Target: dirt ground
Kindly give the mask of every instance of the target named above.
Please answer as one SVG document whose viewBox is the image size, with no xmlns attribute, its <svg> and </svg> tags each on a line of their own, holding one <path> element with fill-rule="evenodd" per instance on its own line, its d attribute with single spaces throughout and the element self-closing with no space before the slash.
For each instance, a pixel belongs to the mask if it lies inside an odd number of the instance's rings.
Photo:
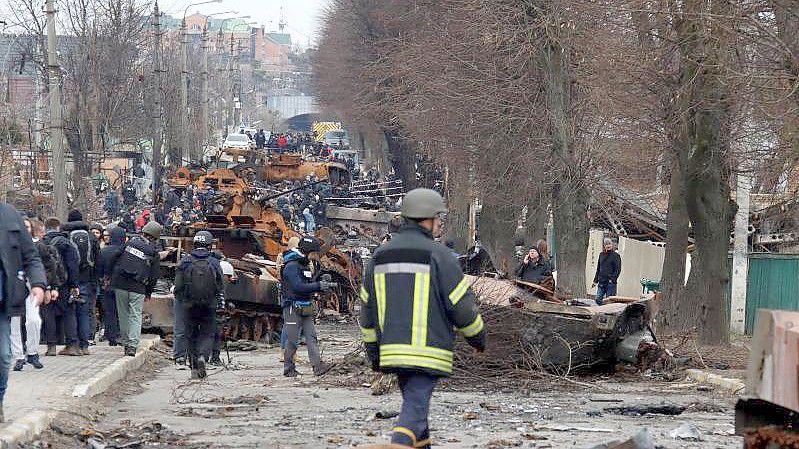
<svg viewBox="0 0 799 449">
<path fill-rule="evenodd" d="M 227 368 L 215 370 L 205 381 L 190 381 L 188 371 L 177 371 L 168 359 L 170 349 L 164 348 L 145 368 L 108 393 L 93 400 L 71 414 L 65 414 L 39 439 L 23 447 L 90 448 L 342 448 L 387 441 L 402 399 L 397 391 L 374 397 L 364 375 L 340 370 L 319 378 L 306 374 L 295 379 L 282 378 L 277 348 L 261 348 L 253 352 L 233 352 Z M 588 448 L 629 437 L 645 429 L 657 448 L 739 448 L 742 438 L 733 435 L 733 409 L 735 397 L 725 391 L 715 391 L 684 380 L 666 382 L 626 376 L 620 381 L 613 375 L 567 380 L 535 380 L 535 384 L 515 391 L 492 384 L 462 386 L 450 381 L 434 394 L 430 423 L 435 448 Z M 325 360 L 339 359 L 356 348 L 357 328 L 353 325 L 324 325 L 319 328 Z M 675 415 L 651 414 L 636 417 L 630 407 L 647 407 L 658 406 Z M 685 423 L 692 429 L 682 435 L 693 439 L 677 439 L 670 433 Z M 310 373 L 310 366 L 301 360 L 299 372 Z"/>
</svg>

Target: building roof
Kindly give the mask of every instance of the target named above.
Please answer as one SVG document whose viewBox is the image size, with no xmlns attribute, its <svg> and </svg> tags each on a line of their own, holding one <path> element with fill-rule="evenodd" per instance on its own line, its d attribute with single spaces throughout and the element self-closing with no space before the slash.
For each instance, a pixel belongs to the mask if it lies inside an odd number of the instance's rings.
<svg viewBox="0 0 799 449">
<path fill-rule="evenodd" d="M 278 44 L 283 45 L 290 46 L 292 43 L 291 39 L 291 35 L 286 33 L 265 33 L 265 37 L 269 39 Z"/>
</svg>

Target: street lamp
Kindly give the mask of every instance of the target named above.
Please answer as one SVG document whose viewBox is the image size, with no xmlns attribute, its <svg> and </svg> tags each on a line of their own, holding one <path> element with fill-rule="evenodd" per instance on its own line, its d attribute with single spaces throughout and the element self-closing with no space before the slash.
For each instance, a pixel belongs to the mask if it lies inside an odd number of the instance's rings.
<svg viewBox="0 0 799 449">
<path fill-rule="evenodd" d="M 181 58 L 182 62 L 181 83 L 181 113 L 182 137 L 183 145 L 182 152 L 185 157 L 188 142 L 186 137 L 188 134 L 186 131 L 188 124 L 188 41 L 186 25 L 186 15 L 189 9 L 196 6 L 213 3 L 222 3 L 222 0 L 206 0 L 208 1 L 198 2 L 190 4 L 185 8 L 181 24 Z"/>
</svg>

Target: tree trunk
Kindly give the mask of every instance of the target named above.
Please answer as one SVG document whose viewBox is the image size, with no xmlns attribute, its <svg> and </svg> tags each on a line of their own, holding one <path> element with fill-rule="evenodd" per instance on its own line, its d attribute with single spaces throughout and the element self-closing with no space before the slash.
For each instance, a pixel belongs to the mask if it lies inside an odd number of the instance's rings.
<svg viewBox="0 0 799 449">
<path fill-rule="evenodd" d="M 394 131 L 388 130 L 384 130 L 384 134 L 386 139 L 390 159 L 395 170 L 397 177 L 402 180 L 406 191 L 413 190 L 417 185 L 414 153 L 406 140 L 400 136 Z"/>
<path fill-rule="evenodd" d="M 687 285 L 672 314 L 672 325 L 688 329 L 695 327 L 702 342 L 712 344 L 726 343 L 729 339 L 729 316 L 726 291 L 729 280 L 729 263 L 730 231 L 735 208 L 730 197 L 729 125 L 730 117 L 728 84 L 722 79 L 723 67 L 728 67 L 732 60 L 729 54 L 735 46 L 726 36 L 726 24 L 715 23 L 708 28 L 699 12 L 705 6 L 701 0 L 690 0 L 683 5 L 683 13 L 675 23 L 680 49 L 679 108 L 679 140 L 674 150 L 684 188 L 685 207 L 693 230 L 696 249 L 692 255 L 692 265 Z M 729 6 L 721 2 L 711 5 L 711 12 L 717 21 L 730 16 Z"/>
<path fill-rule="evenodd" d="M 684 291 L 686 262 L 686 252 L 689 242 L 689 224 L 684 185 L 677 161 L 671 163 L 671 171 L 665 254 L 660 285 L 660 291 L 663 297 L 662 309 L 659 315 L 666 329 L 674 331 L 686 331 L 679 318 L 681 314 L 680 309 L 683 301 L 688 299 L 682 296 Z"/>
<path fill-rule="evenodd" d="M 515 267 L 514 235 L 517 225 L 517 217 L 520 209 L 514 204 L 504 201 L 500 198 L 495 198 L 489 193 L 483 196 L 483 202 L 479 222 L 479 240 L 490 256 L 495 269 L 501 274 L 505 275 L 513 271 Z"/>
<path fill-rule="evenodd" d="M 555 226 L 555 237 L 556 247 L 554 251 L 557 268 L 557 289 L 568 296 L 577 297 L 586 297 L 586 262 L 590 224 L 587 211 L 589 197 L 584 188 L 568 182 L 556 184 L 553 190 L 553 215 Z"/>
<path fill-rule="evenodd" d="M 469 234 L 469 206 L 473 197 L 468 182 L 468 176 L 461 171 L 454 163 L 448 170 L 446 190 L 446 199 L 448 211 L 447 217 L 445 225 L 446 229 L 445 240 L 453 242 L 455 251 L 461 254 L 465 254 L 471 244 L 468 240 Z"/>
<path fill-rule="evenodd" d="M 577 126 L 574 122 L 572 107 L 572 77 L 569 59 L 569 52 L 556 39 L 548 38 L 542 52 L 544 72 L 544 82 L 547 107 L 550 117 L 550 128 L 553 153 L 561 165 L 553 168 L 556 172 L 552 196 L 552 203 L 556 237 L 555 260 L 557 267 L 557 285 L 559 290 L 576 297 L 584 297 L 586 293 L 586 284 L 585 271 L 589 232 L 588 204 L 590 196 L 585 183 L 585 177 L 579 175 L 583 170 L 581 158 L 575 147 L 575 134 Z M 553 25 L 555 29 L 563 28 L 558 25 Z"/>
</svg>

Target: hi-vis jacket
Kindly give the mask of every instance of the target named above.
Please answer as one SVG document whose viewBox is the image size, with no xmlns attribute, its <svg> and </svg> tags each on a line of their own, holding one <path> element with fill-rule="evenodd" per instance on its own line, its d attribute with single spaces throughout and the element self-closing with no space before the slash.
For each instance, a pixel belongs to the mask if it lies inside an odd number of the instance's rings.
<svg viewBox="0 0 799 449">
<path fill-rule="evenodd" d="M 483 321 L 477 310 L 472 291 L 455 258 L 445 246 L 435 243 L 430 232 L 410 221 L 389 243 L 378 248 L 369 264 L 360 294 L 362 303 L 360 323 L 364 341 L 373 366 L 384 372 L 415 370 L 438 376 L 449 376 L 452 370 L 455 329 L 465 337 L 472 346 L 483 349 L 485 345 L 485 333 Z"/>
</svg>

